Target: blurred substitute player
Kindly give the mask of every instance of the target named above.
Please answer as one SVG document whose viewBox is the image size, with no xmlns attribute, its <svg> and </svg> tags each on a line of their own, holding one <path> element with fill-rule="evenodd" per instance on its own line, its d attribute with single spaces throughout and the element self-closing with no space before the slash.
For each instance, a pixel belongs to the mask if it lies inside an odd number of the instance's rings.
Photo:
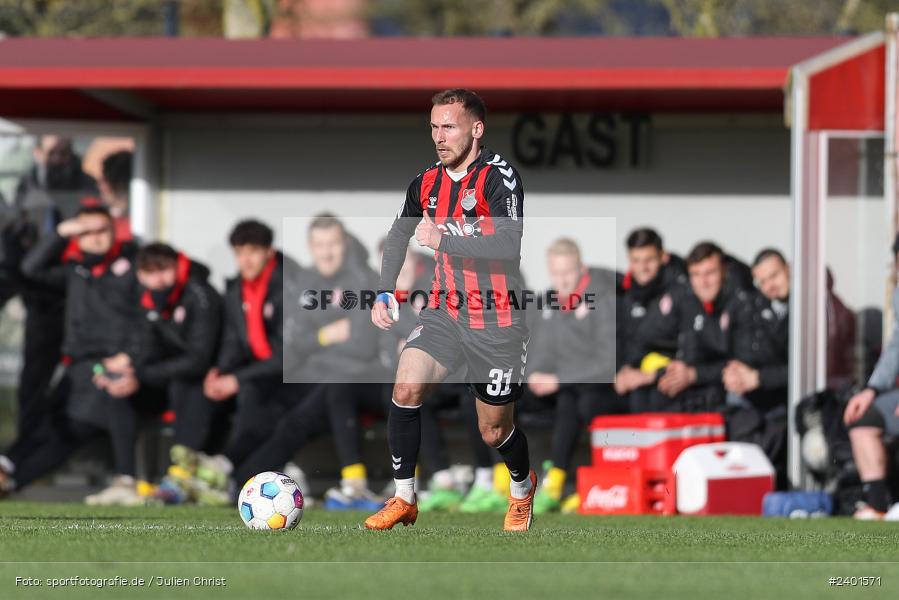
<svg viewBox="0 0 899 600">
<path fill-rule="evenodd" d="M 9 460 L 0 460 L 0 489 L 4 479 L 14 478 L 16 489 L 21 489 L 65 462 L 75 450 L 102 433 L 111 439 L 115 476 L 110 486 L 84 499 L 91 505 L 135 505 L 143 503 L 136 490 L 136 450 L 140 413 L 150 407 L 146 397 L 139 397 L 135 379 L 121 376 L 119 354 L 137 355 L 140 347 L 140 290 L 133 266 L 137 248 L 133 243 L 114 239 L 113 220 L 105 207 L 90 206 L 80 208 L 77 216 L 62 222 L 33 248 L 21 263 L 25 276 L 50 288 L 66 289 L 65 332 L 62 350 L 66 367 L 62 378 L 52 391 L 53 396 L 38 428 L 6 455 Z"/>
<path fill-rule="evenodd" d="M 227 490 L 229 477 L 241 463 L 272 435 L 281 414 L 291 402 L 292 387 L 283 382 L 284 337 L 283 318 L 283 298 L 299 298 L 296 282 L 302 267 L 273 246 L 274 232 L 267 224 L 250 218 L 236 224 L 228 238 L 238 270 L 238 274 L 227 282 L 222 304 L 223 326 L 216 365 L 207 372 L 203 381 L 203 395 L 215 402 L 228 402 L 233 396 L 236 404 L 231 430 L 222 453 L 209 458 L 189 452 L 182 452 L 178 462 L 194 479 L 192 486 L 203 491 L 197 499 L 204 504 L 216 504 L 230 502 Z"/>
<path fill-rule="evenodd" d="M 618 330 L 619 345 L 617 359 L 619 367 L 614 384 L 617 393 L 628 398 L 631 413 L 648 412 L 659 371 L 665 368 L 675 357 L 678 346 L 678 332 L 675 320 L 666 322 L 673 306 L 673 299 L 685 294 L 689 287 L 685 261 L 680 257 L 667 251 L 659 234 L 651 228 L 637 228 L 628 235 L 626 245 L 629 268 L 619 283 Z"/>
<path fill-rule="evenodd" d="M 523 312 L 509 294 L 521 288 L 520 260 L 524 191 L 516 170 L 498 155 L 479 144 L 485 129 L 485 106 L 479 96 L 466 89 L 451 89 L 434 95 L 430 121 L 432 137 L 439 161 L 416 177 L 408 189 L 406 199 L 389 232 L 384 248 L 379 287 L 380 293 L 372 309 L 372 323 L 386 331 L 393 325 L 398 307 L 396 281 L 404 261 L 409 238 L 414 234 L 418 243 L 435 251 L 436 265 L 430 298 L 400 355 L 388 420 L 388 435 L 397 493 L 383 508 L 364 522 L 367 529 L 390 529 L 397 524 L 412 525 L 419 515 L 413 484 L 421 437 L 420 405 L 433 384 L 442 380 L 460 364 L 467 364 L 467 385 L 475 397 L 480 431 L 484 442 L 498 450 L 511 474 L 509 506 L 503 527 L 509 531 L 527 531 L 531 525 L 537 478 L 530 466 L 527 440 L 523 432 L 513 424 L 514 402 L 522 394 L 528 335 Z"/>
<path fill-rule="evenodd" d="M 615 377 L 616 343 L 616 322 L 615 271 L 589 267 L 582 262 L 580 247 L 571 238 L 559 238 L 547 248 L 547 263 L 549 278 L 560 300 L 559 310 L 545 309 L 533 327 L 530 360 L 527 376 L 528 387 L 535 396 L 554 399 L 555 411 L 551 449 L 551 460 L 545 464 L 541 487 L 535 497 L 535 513 L 540 514 L 559 510 L 566 477 L 582 434 L 594 416 L 624 412 L 625 401 L 619 399 L 611 383 Z"/>
<path fill-rule="evenodd" d="M 788 484 L 786 469 L 789 330 L 790 269 L 782 253 L 774 248 L 765 248 L 756 255 L 752 269 L 758 290 L 749 294 L 752 318 L 752 340 L 746 355 L 747 362 L 732 360 L 726 366 L 722 374 L 729 404 L 737 406 L 739 411 L 731 414 L 729 420 L 731 437 L 760 445 L 775 467 L 779 489 L 785 489 Z"/>
<path fill-rule="evenodd" d="M 853 456 L 863 487 L 863 499 L 858 503 L 853 518 L 861 520 L 883 520 L 892 503 L 889 461 L 890 456 L 883 437 L 891 438 L 899 435 L 899 337 L 899 287 L 892 292 L 892 305 L 894 324 L 890 338 L 883 348 L 873 372 L 869 378 L 866 386 L 849 400 L 844 413 L 844 422 L 848 428 Z M 899 234 L 897 234 L 892 249 L 895 257 L 899 257 Z"/>
<path fill-rule="evenodd" d="M 663 409 L 676 412 L 723 412 L 729 406 L 723 381 L 723 371 L 727 364 L 734 360 L 752 365 L 753 321 L 749 292 L 728 282 L 727 260 L 721 248 L 710 242 L 701 242 L 692 249 L 686 259 L 690 285 L 689 292 L 679 296 L 673 296 L 673 306 L 669 312 L 679 321 L 679 346 L 676 360 L 669 363 L 658 379 L 657 390 L 669 399 Z M 728 422 L 728 440 L 743 441 L 734 435 L 733 429 Z"/>
<path fill-rule="evenodd" d="M 142 291 L 140 302 L 144 318 L 139 327 L 142 331 L 140 352 L 135 357 L 122 353 L 118 358 L 123 378 L 135 378 L 141 389 L 164 397 L 174 419 L 174 444 L 170 450 L 172 462 L 155 495 L 158 499 L 171 503 L 184 502 L 193 491 L 191 474 L 197 452 L 204 451 L 216 437 L 216 418 L 225 416 L 224 405 L 205 396 L 203 392 L 204 377 L 215 361 L 222 320 L 222 300 L 208 280 L 210 269 L 166 244 L 156 241 L 144 247 L 137 254 L 137 275 Z"/>
</svg>

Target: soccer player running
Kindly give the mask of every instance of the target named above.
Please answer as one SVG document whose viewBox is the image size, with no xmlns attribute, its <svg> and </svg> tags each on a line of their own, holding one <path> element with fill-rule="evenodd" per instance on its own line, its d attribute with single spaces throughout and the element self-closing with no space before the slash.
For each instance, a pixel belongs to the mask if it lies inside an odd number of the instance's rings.
<svg viewBox="0 0 899 600">
<path fill-rule="evenodd" d="M 384 331 L 392 327 L 398 306 L 394 288 L 413 232 L 418 243 L 435 251 L 436 265 L 430 298 L 400 355 L 388 418 L 388 435 L 397 494 L 365 522 L 366 528 L 379 530 L 415 523 L 418 512 L 413 484 L 421 436 L 420 406 L 430 387 L 464 362 L 467 367 L 467 384 L 475 399 L 482 440 L 499 451 L 511 474 L 509 505 L 503 528 L 508 531 L 526 531 L 531 526 L 537 478 L 530 466 L 526 435 L 513 424 L 514 402 L 521 396 L 528 337 L 524 315 L 509 293 L 521 288 L 520 259 L 524 191 L 516 170 L 498 155 L 479 145 L 485 130 L 485 105 L 478 95 L 466 89 L 451 89 L 434 95 L 430 126 L 439 161 L 416 177 L 408 188 L 406 199 L 386 238 L 379 287 L 382 291 L 372 309 L 372 322 Z"/>
</svg>

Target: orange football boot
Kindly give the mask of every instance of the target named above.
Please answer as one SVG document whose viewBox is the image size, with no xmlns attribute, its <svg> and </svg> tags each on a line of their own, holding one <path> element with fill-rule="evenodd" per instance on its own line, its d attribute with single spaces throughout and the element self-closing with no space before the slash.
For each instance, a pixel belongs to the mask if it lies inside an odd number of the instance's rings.
<svg viewBox="0 0 899 600">
<path fill-rule="evenodd" d="M 417 503 L 409 503 L 398 497 L 392 497 L 386 501 L 385 506 L 375 514 L 367 518 L 363 525 L 368 529 L 373 530 L 388 530 L 393 528 L 396 524 L 401 523 L 405 526 L 412 525 L 417 521 L 418 511 Z"/>
<path fill-rule="evenodd" d="M 534 497 L 537 490 L 537 477 L 535 472 L 531 469 L 529 476 L 531 483 L 531 489 L 527 497 L 523 499 L 516 499 L 510 495 L 509 500 L 509 507 L 504 520 L 504 531 L 528 531 L 533 521 L 533 507 Z"/>
</svg>

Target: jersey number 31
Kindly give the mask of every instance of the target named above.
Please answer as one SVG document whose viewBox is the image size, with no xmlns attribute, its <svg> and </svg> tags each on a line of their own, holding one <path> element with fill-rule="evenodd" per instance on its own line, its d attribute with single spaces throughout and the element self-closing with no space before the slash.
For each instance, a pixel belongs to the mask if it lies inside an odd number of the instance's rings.
<svg viewBox="0 0 899 600">
<path fill-rule="evenodd" d="M 498 368 L 494 368 L 489 371 L 488 375 L 490 382 L 486 388 L 486 392 L 491 396 L 504 396 L 511 393 L 511 384 L 510 384 L 512 369 L 505 371 Z"/>
</svg>

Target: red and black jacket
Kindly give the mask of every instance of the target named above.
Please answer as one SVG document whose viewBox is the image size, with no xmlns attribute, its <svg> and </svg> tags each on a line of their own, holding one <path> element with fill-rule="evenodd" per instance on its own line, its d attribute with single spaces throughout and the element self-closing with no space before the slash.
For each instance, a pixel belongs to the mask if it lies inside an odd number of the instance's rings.
<svg viewBox="0 0 899 600">
<path fill-rule="evenodd" d="M 696 385 L 722 385 L 722 371 L 729 361 L 736 360 L 753 365 L 752 347 L 754 334 L 751 292 L 725 286 L 713 302 L 703 303 L 691 292 L 683 297 L 681 305 L 676 308 L 679 319 L 679 344 L 677 357 L 696 369 L 697 375 Z"/>
<path fill-rule="evenodd" d="M 100 263 L 89 268 L 85 266 L 76 242 L 63 238 L 55 233 L 43 237 L 22 261 L 22 270 L 25 276 L 46 285 L 54 285 L 65 289 L 66 296 L 65 315 L 65 329 L 62 353 L 74 361 L 104 358 L 123 351 L 134 357 L 140 349 L 139 325 L 141 318 L 139 303 L 140 290 L 135 271 L 136 245 L 132 242 L 117 241 Z"/>
<path fill-rule="evenodd" d="M 136 375 L 141 382 L 158 387 L 163 387 L 174 380 L 200 380 L 213 365 L 217 349 L 221 326 L 222 298 L 208 281 L 209 269 L 202 264 L 192 261 L 183 254 L 179 254 L 177 265 L 177 280 L 163 306 L 157 306 L 148 290 L 143 289 L 140 302 L 143 313 L 142 342 L 140 355 L 134 360 Z"/>
<path fill-rule="evenodd" d="M 677 351 L 678 339 L 677 322 L 673 315 L 669 317 L 674 301 L 689 291 L 685 262 L 678 256 L 670 253 L 668 263 L 662 266 L 656 277 L 645 285 L 638 284 L 629 272 L 620 277 L 618 284 L 617 332 L 618 338 L 618 367 L 627 365 L 638 369 L 643 358 L 647 353 L 656 352 L 673 358 Z M 665 304 L 660 312 L 659 301 L 666 296 Z"/>
<path fill-rule="evenodd" d="M 261 378 L 283 378 L 283 299 L 285 282 L 284 271 L 286 262 L 290 262 L 293 266 L 291 270 L 299 271 L 301 267 L 278 251 L 275 257 L 276 264 L 270 278 L 263 305 L 263 325 L 266 341 L 271 351 L 268 358 L 260 359 L 255 355 L 251 343 L 242 295 L 242 281 L 240 276 L 230 279 L 227 284 L 223 300 L 224 320 L 221 345 L 216 364 L 221 373 L 235 375 L 241 382 Z M 299 297 L 293 290 L 292 297 Z"/>
</svg>

